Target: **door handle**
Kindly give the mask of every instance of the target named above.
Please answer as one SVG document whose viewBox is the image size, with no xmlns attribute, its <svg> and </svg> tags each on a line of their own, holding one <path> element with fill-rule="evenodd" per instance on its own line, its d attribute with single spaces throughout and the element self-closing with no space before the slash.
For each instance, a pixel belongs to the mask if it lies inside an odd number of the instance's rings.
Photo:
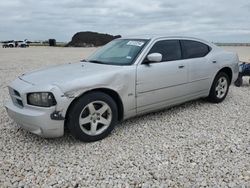
<svg viewBox="0 0 250 188">
<path fill-rule="evenodd" d="M 178 68 L 181 69 L 185 67 L 184 65 L 179 65 Z"/>
<path fill-rule="evenodd" d="M 212 63 L 217 63 L 217 61 L 215 60 L 213 60 Z"/>
</svg>

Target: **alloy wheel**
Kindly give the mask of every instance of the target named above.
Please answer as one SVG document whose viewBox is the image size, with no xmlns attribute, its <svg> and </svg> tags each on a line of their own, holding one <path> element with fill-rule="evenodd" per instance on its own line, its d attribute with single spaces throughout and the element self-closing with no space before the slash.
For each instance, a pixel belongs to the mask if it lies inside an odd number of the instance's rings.
<svg viewBox="0 0 250 188">
<path fill-rule="evenodd" d="M 112 112 L 110 107 L 106 102 L 102 101 L 93 101 L 85 106 L 81 113 L 80 112 L 79 122 L 81 130 L 86 134 L 93 136 L 98 135 L 102 133 L 110 126 L 112 119 Z"/>
<path fill-rule="evenodd" d="M 226 78 L 224 77 L 220 77 L 217 82 L 215 90 L 216 92 L 216 97 L 220 99 L 224 97 L 226 95 L 228 86 L 228 82 Z"/>
</svg>

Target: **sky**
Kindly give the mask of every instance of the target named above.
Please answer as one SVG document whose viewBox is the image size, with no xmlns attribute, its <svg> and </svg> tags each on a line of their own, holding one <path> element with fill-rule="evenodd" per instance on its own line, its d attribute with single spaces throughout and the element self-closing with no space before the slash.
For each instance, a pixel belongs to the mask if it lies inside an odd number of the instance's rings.
<svg viewBox="0 0 250 188">
<path fill-rule="evenodd" d="M 180 36 L 190 36 L 197 37 L 214 42 L 250 42 L 250 0 L 209 0 L 207 1 L 197 0 L 102 0 L 7 0 L 0 0 L 0 40 L 21 40 L 25 39 L 34 40 L 46 40 L 54 37 L 57 41 L 68 42 L 76 32 L 83 31 L 92 31 L 117 35 L 119 34 L 126 37 L 132 36 L 149 35 Z"/>
</svg>

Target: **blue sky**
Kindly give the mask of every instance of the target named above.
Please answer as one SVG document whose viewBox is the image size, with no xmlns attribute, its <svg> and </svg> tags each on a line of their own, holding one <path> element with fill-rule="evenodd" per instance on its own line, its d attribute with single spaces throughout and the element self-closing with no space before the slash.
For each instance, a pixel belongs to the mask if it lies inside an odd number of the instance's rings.
<svg viewBox="0 0 250 188">
<path fill-rule="evenodd" d="M 54 38 L 58 41 L 69 41 L 74 34 L 79 31 L 94 31 L 113 34 L 115 35 L 120 34 L 123 36 L 151 35 L 181 35 L 197 37 L 216 42 L 250 42 L 250 0 L 213 0 L 205 1 L 183 0 L 168 1 L 164 0 L 94 0 L 90 1 L 82 0 L 62 0 L 58 1 L 54 0 L 2 0 L 0 3 L 0 40 L 21 40 L 26 38 L 30 40 L 45 40 L 49 38 Z"/>
</svg>

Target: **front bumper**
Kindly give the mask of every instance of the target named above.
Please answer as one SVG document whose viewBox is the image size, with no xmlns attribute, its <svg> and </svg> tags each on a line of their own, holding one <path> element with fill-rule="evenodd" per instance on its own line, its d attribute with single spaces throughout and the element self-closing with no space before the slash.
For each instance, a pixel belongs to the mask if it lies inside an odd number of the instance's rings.
<svg viewBox="0 0 250 188">
<path fill-rule="evenodd" d="M 21 108 L 17 106 L 11 101 L 10 101 L 5 104 L 5 105 L 8 115 L 18 124 L 23 128 L 27 130 L 32 133 L 36 134 L 40 136 L 48 138 L 53 137 L 59 137 L 63 135 L 64 133 L 64 121 L 62 120 L 51 120 L 50 115 L 55 111 L 54 107 L 49 108 L 45 109 L 30 109 L 26 107 Z"/>
</svg>

